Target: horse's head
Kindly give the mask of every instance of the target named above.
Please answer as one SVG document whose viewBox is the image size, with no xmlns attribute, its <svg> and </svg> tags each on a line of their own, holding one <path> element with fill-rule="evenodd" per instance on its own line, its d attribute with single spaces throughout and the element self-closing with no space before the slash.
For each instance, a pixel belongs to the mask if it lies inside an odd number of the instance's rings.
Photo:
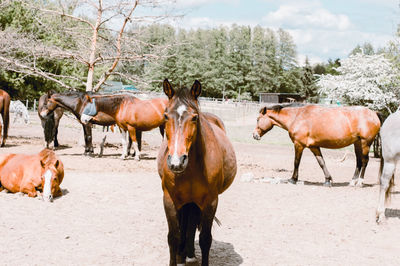
<svg viewBox="0 0 400 266">
<path fill-rule="evenodd" d="M 40 152 L 41 157 L 40 162 L 42 169 L 41 182 L 43 194 L 43 200 L 48 202 L 52 202 L 54 197 L 55 197 L 62 193 L 59 186 L 62 181 L 64 176 L 64 170 L 62 162 L 55 156 L 54 152 L 48 149 L 45 149 Z"/>
<path fill-rule="evenodd" d="M 97 110 L 96 106 L 95 99 L 86 94 L 85 97 L 86 98 L 85 105 L 82 112 L 81 117 L 80 119 L 83 124 L 85 124 L 89 123 L 92 118 L 97 114 Z"/>
<path fill-rule="evenodd" d="M 55 101 L 53 92 L 51 91 L 48 92 L 48 93 L 40 97 L 39 102 L 39 107 L 40 113 L 39 113 L 42 118 L 46 117 L 54 111 L 58 106 L 57 102 Z"/>
<path fill-rule="evenodd" d="M 259 115 L 257 119 L 257 125 L 253 132 L 253 138 L 257 140 L 260 140 L 262 136 L 270 130 L 271 130 L 274 125 L 273 121 L 272 120 L 268 115 L 267 110 L 269 109 L 266 107 L 264 107 L 260 109 Z"/>
<path fill-rule="evenodd" d="M 182 173 L 186 168 L 188 164 L 189 158 L 188 156 L 190 148 L 196 139 L 199 120 L 199 109 L 197 99 L 201 92 L 201 84 L 196 79 L 190 91 L 186 88 L 182 88 L 176 91 L 172 87 L 167 78 L 163 83 L 163 88 L 165 93 L 169 99 L 168 105 L 164 113 L 165 125 L 165 132 L 167 140 L 168 149 L 167 164 L 170 170 L 175 173 Z"/>
</svg>

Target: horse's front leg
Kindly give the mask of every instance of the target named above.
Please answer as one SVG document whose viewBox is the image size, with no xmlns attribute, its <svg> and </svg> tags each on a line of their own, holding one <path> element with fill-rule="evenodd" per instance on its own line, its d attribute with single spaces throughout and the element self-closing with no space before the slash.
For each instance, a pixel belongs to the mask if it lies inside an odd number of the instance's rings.
<svg viewBox="0 0 400 266">
<path fill-rule="evenodd" d="M 298 170 L 302 155 L 304 148 L 301 144 L 297 143 L 294 143 L 295 151 L 294 169 L 292 176 L 292 178 L 287 181 L 291 183 L 293 184 L 296 184 L 298 179 Z"/>
<path fill-rule="evenodd" d="M 140 159 L 140 152 L 138 146 L 136 135 L 136 131 L 135 127 L 129 126 L 128 125 L 128 129 L 129 135 L 132 141 L 132 145 L 135 153 L 134 158 L 135 160 L 139 161 Z"/>
<path fill-rule="evenodd" d="M 93 154 L 94 151 L 92 143 L 92 126 L 89 122 L 89 124 L 82 124 L 84 132 L 85 142 L 85 155 L 89 155 Z"/>
<path fill-rule="evenodd" d="M 174 266 L 178 264 L 183 266 L 185 263 L 184 258 L 180 255 L 178 255 L 178 250 L 180 242 L 180 230 L 177 212 L 175 206 L 172 201 L 168 193 L 164 191 L 163 203 L 168 225 L 168 241 L 170 256 L 170 261 L 169 265 Z"/>
<path fill-rule="evenodd" d="M 387 196 L 390 191 L 388 191 L 390 184 L 391 180 L 393 177 L 394 172 L 396 168 L 396 162 L 384 162 L 384 164 L 380 179 L 380 190 L 378 206 L 376 212 L 376 219 L 377 223 L 379 223 L 383 221 L 385 217 L 385 203 Z M 383 158 L 380 159 L 383 160 Z"/>
<path fill-rule="evenodd" d="M 325 181 L 324 186 L 329 186 L 330 188 L 331 184 L 332 178 L 327 168 L 321 152 L 319 147 L 313 147 L 315 148 L 310 148 L 317 160 L 324 173 L 325 177 Z"/>
<path fill-rule="evenodd" d="M 129 153 L 128 148 L 129 147 L 127 141 L 128 143 L 127 139 L 129 139 L 129 135 L 125 129 L 121 129 L 121 140 L 123 149 L 121 157 L 121 159 L 125 159 L 127 158 Z"/>
<path fill-rule="evenodd" d="M 216 211 L 218 203 L 218 198 L 216 198 L 212 203 L 204 208 L 201 215 L 201 224 L 200 226 L 201 230 L 199 238 L 199 242 L 201 250 L 202 255 L 201 264 L 202 266 L 206 266 L 209 265 L 209 253 L 212 242 L 212 236 L 211 232 L 212 226 Z"/>
</svg>

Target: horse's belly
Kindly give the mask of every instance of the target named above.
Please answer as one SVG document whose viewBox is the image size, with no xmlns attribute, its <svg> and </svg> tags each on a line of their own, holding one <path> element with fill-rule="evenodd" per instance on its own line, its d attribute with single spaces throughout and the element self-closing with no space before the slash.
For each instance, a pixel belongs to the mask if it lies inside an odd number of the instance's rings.
<svg viewBox="0 0 400 266">
<path fill-rule="evenodd" d="M 333 149 L 337 149 L 345 147 L 350 145 L 354 143 L 357 139 L 358 138 L 340 138 L 338 139 L 324 139 L 316 141 L 310 141 L 310 143 L 308 143 L 307 147 L 319 147 Z"/>
</svg>

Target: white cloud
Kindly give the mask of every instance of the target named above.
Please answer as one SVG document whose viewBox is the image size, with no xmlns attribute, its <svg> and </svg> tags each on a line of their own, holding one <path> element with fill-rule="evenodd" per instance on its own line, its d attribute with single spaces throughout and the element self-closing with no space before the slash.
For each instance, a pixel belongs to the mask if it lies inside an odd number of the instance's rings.
<svg viewBox="0 0 400 266">
<path fill-rule="evenodd" d="M 340 14 L 334 14 L 320 6 L 319 2 L 303 2 L 299 3 L 293 3 L 281 5 L 278 10 L 269 13 L 262 19 L 266 26 L 279 27 L 288 29 L 293 28 L 314 28 L 338 30 L 346 30 L 352 27 L 350 20 L 346 15 Z"/>
</svg>

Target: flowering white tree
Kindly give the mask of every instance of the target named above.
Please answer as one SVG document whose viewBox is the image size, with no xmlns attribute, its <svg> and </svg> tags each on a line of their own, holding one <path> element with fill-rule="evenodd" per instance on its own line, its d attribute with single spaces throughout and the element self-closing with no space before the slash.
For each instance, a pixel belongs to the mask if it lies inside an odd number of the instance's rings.
<svg viewBox="0 0 400 266">
<path fill-rule="evenodd" d="M 341 60 L 341 66 L 335 69 L 341 74 L 335 76 L 330 74 L 321 76 L 318 82 L 320 88 L 318 92 L 331 98 L 341 99 L 345 103 L 353 105 L 362 105 L 374 110 L 381 110 L 386 109 L 390 113 L 398 109 L 400 92 L 399 85 L 399 79 L 400 73 L 383 54 L 373 55 L 366 55 L 362 53 L 352 55 L 345 59 Z"/>
</svg>

